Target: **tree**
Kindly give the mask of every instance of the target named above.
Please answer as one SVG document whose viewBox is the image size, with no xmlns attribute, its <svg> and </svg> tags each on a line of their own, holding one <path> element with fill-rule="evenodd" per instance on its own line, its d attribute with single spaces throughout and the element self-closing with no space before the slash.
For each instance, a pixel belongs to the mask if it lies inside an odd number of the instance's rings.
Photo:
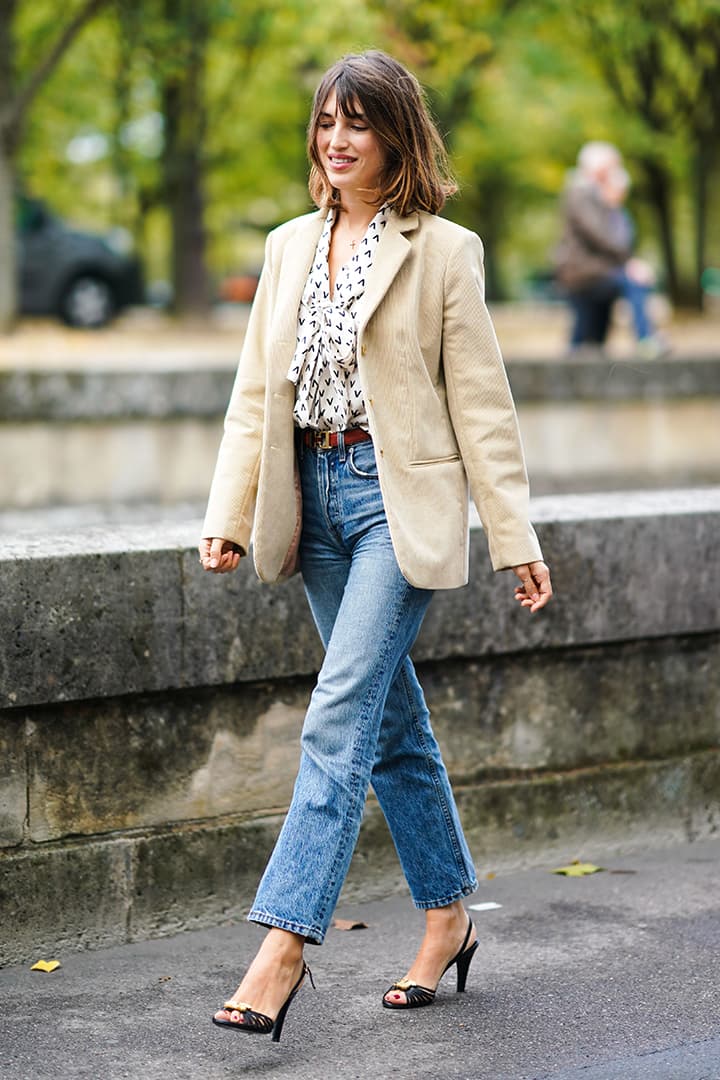
<svg viewBox="0 0 720 1080">
<path fill-rule="evenodd" d="M 14 202 L 16 189 L 15 162 L 22 140 L 28 113 L 39 92 L 81 31 L 109 0 L 84 0 L 56 34 L 54 41 L 36 65 L 21 73 L 19 69 L 15 33 L 15 22 L 20 6 L 20 0 L 0 0 L 0 332 L 7 332 L 14 324 L 17 307 L 17 267 Z M 51 26 L 58 17 L 53 12 Z"/>
<path fill-rule="evenodd" d="M 611 0 L 577 0 L 567 18 L 577 21 L 589 53 L 595 58 L 599 71 L 631 124 L 638 121 L 644 131 L 636 139 L 635 156 L 645 175 L 647 194 L 656 214 L 664 261 L 668 292 L 676 303 L 689 299 L 702 306 L 700 279 L 705 265 L 709 181 L 718 164 L 718 141 L 720 137 L 720 3 L 716 0 L 693 0 L 668 5 L 664 0 L 636 0 L 621 7 Z M 673 221 L 674 173 L 668 150 L 683 143 L 691 162 L 695 242 L 694 279 L 689 288 L 684 286 L 680 277 Z"/>
</svg>

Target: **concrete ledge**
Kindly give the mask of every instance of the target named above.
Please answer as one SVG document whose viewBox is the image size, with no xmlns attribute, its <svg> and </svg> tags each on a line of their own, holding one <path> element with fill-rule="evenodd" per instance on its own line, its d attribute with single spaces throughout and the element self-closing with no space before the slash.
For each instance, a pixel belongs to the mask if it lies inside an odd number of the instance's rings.
<svg viewBox="0 0 720 1080">
<path fill-rule="evenodd" d="M 201 571 L 194 546 L 199 534 L 199 523 L 156 527 L 91 528 L 82 534 L 0 540 L 0 705 L 5 707 L 308 674 L 318 669 L 320 650 L 298 579 L 270 590 L 258 583 L 247 560 L 232 577 L 213 578 Z M 718 626 L 715 557 L 720 516 L 720 487 L 684 492 L 637 493 L 536 500 L 533 514 L 557 583 L 558 602 L 539 619 L 531 619 L 511 602 L 512 580 L 508 574 L 491 574 L 483 532 L 472 536 L 472 580 L 468 588 L 436 596 L 416 648 L 417 659 L 457 657 L 711 631 Z"/>
<path fill-rule="evenodd" d="M 80 504 L 152 501 L 160 504 L 205 499 L 221 435 L 222 420 L 234 376 L 233 367 L 215 364 L 204 369 L 104 370 L 0 370 L 0 509 L 23 509 Z M 518 406 L 529 470 L 537 491 L 597 490 L 639 486 L 697 485 L 720 482 L 720 443 L 715 436 L 720 422 L 720 359 L 681 358 L 650 363 L 628 360 L 607 362 L 509 361 L 508 372 Z"/>
<path fill-rule="evenodd" d="M 55 421 L 200 417 L 221 417 L 225 412 L 234 376 L 234 367 L 213 363 L 200 370 L 174 369 L 158 370 L 26 370 L 0 371 L 0 419 L 7 421 Z M 517 403 L 552 401 L 556 402 L 639 401 L 717 397 L 720 393 L 720 357 L 699 359 L 690 357 L 653 361 L 622 360 L 583 362 L 566 360 L 548 361 L 507 360 L 509 376 Z"/>
</svg>

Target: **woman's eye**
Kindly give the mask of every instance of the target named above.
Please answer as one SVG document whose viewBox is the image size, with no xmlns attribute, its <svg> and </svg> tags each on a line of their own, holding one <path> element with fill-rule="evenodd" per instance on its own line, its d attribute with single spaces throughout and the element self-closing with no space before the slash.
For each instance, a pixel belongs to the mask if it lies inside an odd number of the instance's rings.
<svg viewBox="0 0 720 1080">
<path fill-rule="evenodd" d="M 363 125 L 352 125 L 352 129 L 359 132 L 362 132 L 367 130 L 367 126 Z"/>
</svg>

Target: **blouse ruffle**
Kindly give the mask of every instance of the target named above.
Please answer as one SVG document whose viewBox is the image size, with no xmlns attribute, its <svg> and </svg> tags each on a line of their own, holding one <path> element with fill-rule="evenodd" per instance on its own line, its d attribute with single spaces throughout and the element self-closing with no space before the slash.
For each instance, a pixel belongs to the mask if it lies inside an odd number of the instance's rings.
<svg viewBox="0 0 720 1080">
<path fill-rule="evenodd" d="M 330 294 L 328 255 L 335 210 L 329 210 L 299 307 L 296 348 L 287 376 L 296 386 L 294 418 L 298 427 L 337 431 L 359 426 L 367 428 L 367 417 L 357 370 L 357 304 L 364 294 L 376 249 L 389 214 L 389 207 L 383 206 L 371 221 L 357 251 L 338 273 L 332 298 Z"/>
</svg>

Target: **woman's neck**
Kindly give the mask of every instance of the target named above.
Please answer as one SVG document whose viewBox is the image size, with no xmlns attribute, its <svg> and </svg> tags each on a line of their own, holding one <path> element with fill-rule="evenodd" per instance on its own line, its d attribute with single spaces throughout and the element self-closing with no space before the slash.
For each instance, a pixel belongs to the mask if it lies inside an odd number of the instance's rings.
<svg viewBox="0 0 720 1080">
<path fill-rule="evenodd" d="M 341 206 L 339 211 L 338 220 L 342 220 L 346 228 L 350 231 L 366 230 L 368 226 L 377 213 L 379 208 L 377 205 L 371 204 L 358 197 L 353 198 L 343 193 L 341 197 Z"/>
</svg>

